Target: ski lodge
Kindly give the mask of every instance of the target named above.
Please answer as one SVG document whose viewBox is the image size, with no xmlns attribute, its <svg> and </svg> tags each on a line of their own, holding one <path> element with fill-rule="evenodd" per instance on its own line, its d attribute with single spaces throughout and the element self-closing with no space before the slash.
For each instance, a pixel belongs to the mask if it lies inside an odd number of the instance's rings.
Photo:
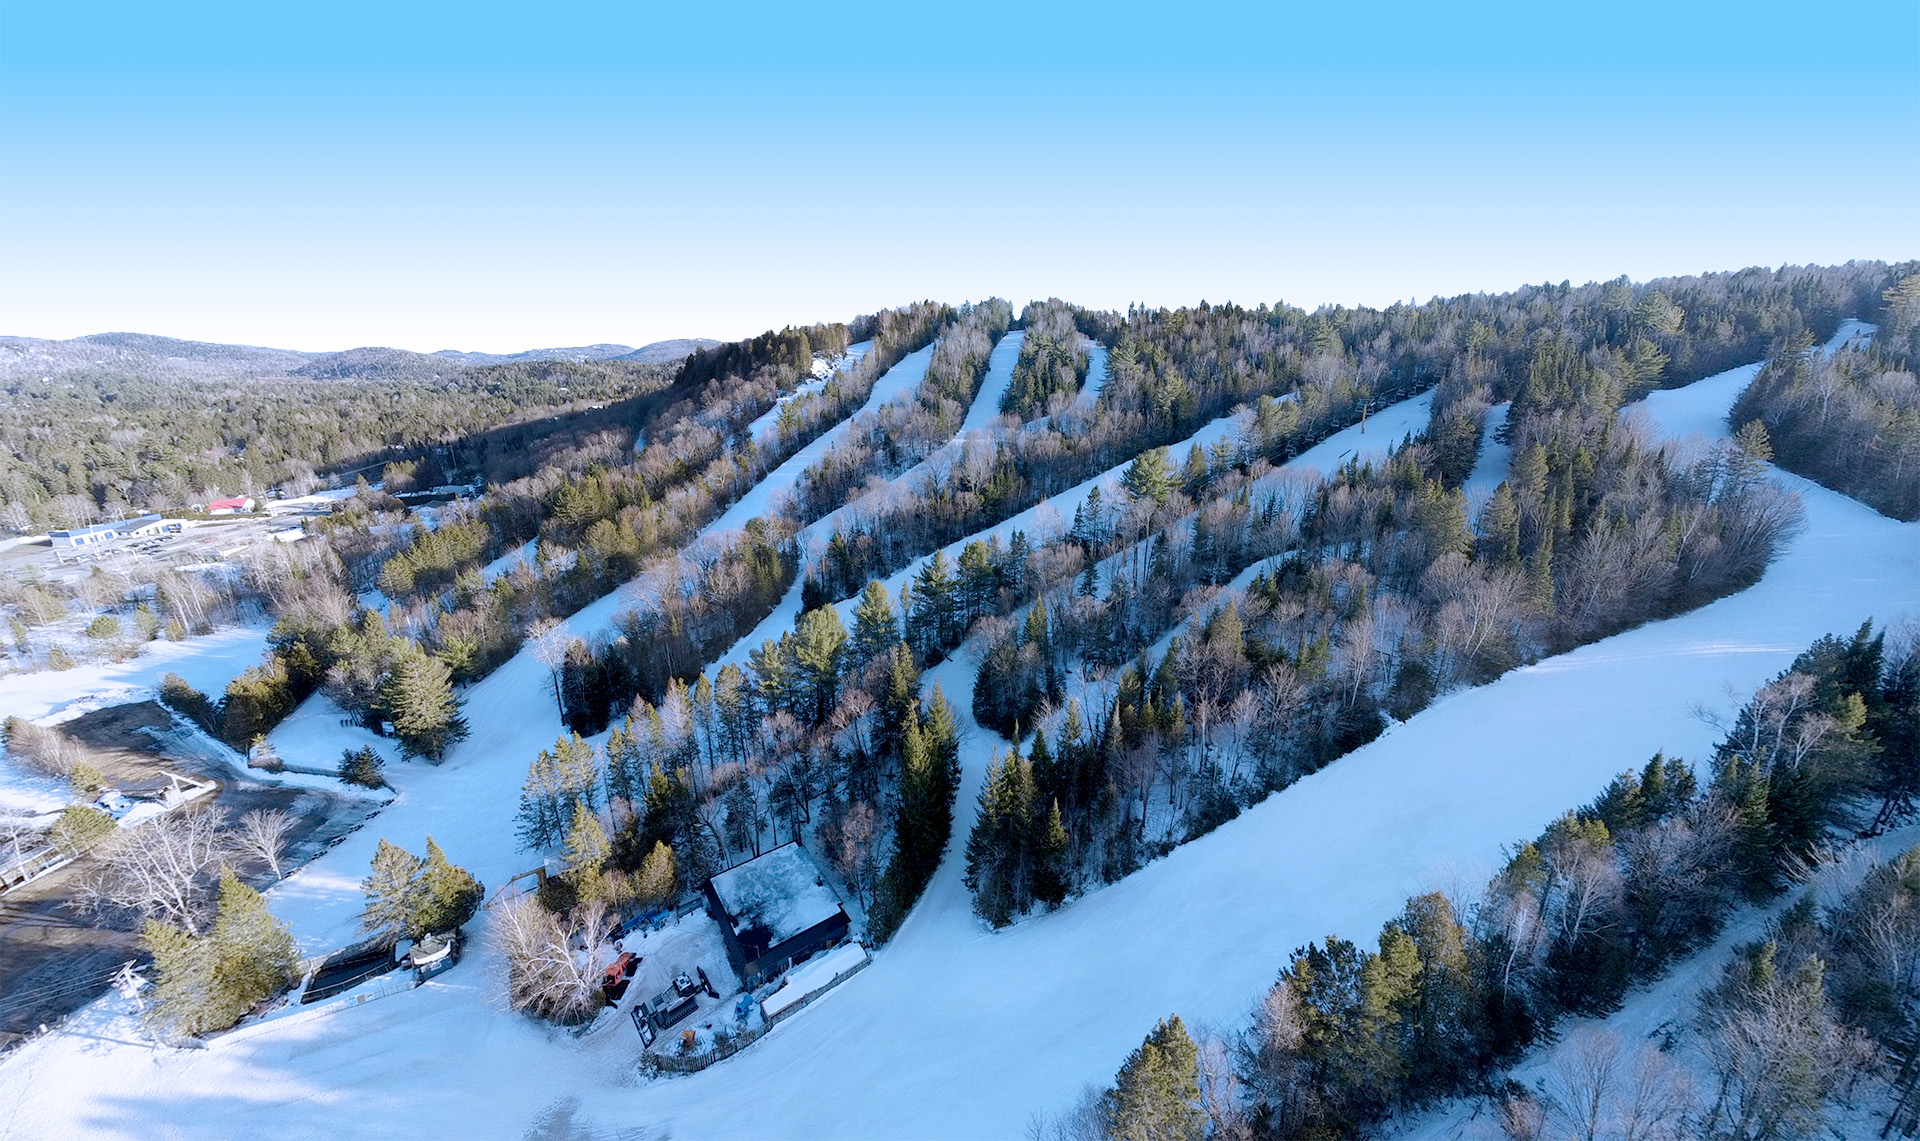
<svg viewBox="0 0 1920 1141">
<path fill-rule="evenodd" d="M 782 972 L 793 963 L 847 938 L 851 924 L 840 900 L 810 856 L 797 842 L 788 842 L 714 877 L 705 888 L 708 910 L 721 929 L 728 956 L 739 977 L 750 986 Z"/>
<path fill-rule="evenodd" d="M 128 519 L 48 532 L 54 549 L 79 549 L 109 544 L 122 539 L 160 533 L 164 518 L 158 514 L 144 514 Z"/>
</svg>

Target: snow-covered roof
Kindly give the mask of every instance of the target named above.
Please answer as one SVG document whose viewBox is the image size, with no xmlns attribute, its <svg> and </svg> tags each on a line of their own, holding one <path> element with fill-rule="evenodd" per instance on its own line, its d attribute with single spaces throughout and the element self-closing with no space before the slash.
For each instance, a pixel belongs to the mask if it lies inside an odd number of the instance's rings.
<svg viewBox="0 0 1920 1141">
<path fill-rule="evenodd" d="M 54 530 L 49 533 L 51 537 L 76 537 L 86 535 L 123 532 L 162 522 L 162 516 L 150 513 L 117 521 L 94 524 L 82 527 Z"/>
<path fill-rule="evenodd" d="M 808 854 L 796 843 L 788 842 L 713 878 L 712 888 L 734 923 L 736 933 L 763 926 L 769 931 L 768 946 L 776 945 L 842 912 L 840 901 L 831 888 L 824 885 L 821 873 Z"/>
</svg>

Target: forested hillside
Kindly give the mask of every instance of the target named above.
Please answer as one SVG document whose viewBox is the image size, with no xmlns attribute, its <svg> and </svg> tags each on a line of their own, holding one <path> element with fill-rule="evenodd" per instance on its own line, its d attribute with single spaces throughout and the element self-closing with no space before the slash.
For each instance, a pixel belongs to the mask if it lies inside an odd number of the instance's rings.
<svg viewBox="0 0 1920 1141">
<path fill-rule="evenodd" d="M 1805 336 L 1782 342 L 1736 406 L 1732 415 L 1741 424 L 1757 421 L 1766 433 L 1775 456 L 1783 465 L 1866 502 L 1889 516 L 1907 520 L 1920 518 L 1920 362 L 1920 275 L 1908 274 L 1884 292 L 1879 328 L 1866 345 L 1852 344 L 1831 355 L 1816 353 Z"/>
<path fill-rule="evenodd" d="M 607 345 L 637 359 L 605 359 L 568 349 L 466 360 L 387 349 L 311 354 L 129 334 L 103 334 L 64 343 L 0 337 L 0 534 L 19 534 L 184 507 L 222 495 L 304 494 L 334 476 L 376 472 L 389 459 L 424 458 L 450 478 L 497 478 L 516 463 L 503 452 L 551 448 L 556 438 L 640 425 L 650 407 L 635 400 L 663 391 L 677 375 L 679 352 L 664 357 Z M 517 433 L 511 426 L 558 416 L 564 421 Z"/>
<path fill-rule="evenodd" d="M 1118 883 L 1458 691 L 1554 655 L 1752 586 L 1801 526 L 1801 503 L 1765 467 L 1773 455 L 1838 485 L 1900 488 L 1914 266 L 1858 263 L 1469 295 L 1383 309 L 1215 305 L 1105 313 L 1060 301 L 918 302 L 849 321 L 773 330 L 662 366 L 623 361 L 439 362 L 449 376 L 427 384 L 384 351 L 262 363 L 242 352 L 223 378 L 143 379 L 102 369 L 7 383 L 8 510 L 18 529 L 237 490 L 367 470 L 306 540 L 250 552 L 219 575 L 102 566 L 70 589 L 27 581 L 6 587 L 18 655 L 78 615 L 123 613 L 140 639 L 182 639 L 258 611 L 271 623 L 265 659 L 213 693 L 169 677 L 160 699 L 236 750 L 269 750 L 281 725 L 343 725 L 429 765 L 507 750 L 518 812 L 486 837 L 498 864 L 557 863 L 503 939 L 516 1006 L 564 1023 L 591 1014 L 594 990 L 528 984 L 537 963 L 598 942 L 610 909 L 664 905 L 773 846 L 796 840 L 818 854 L 869 947 L 885 947 L 932 891 L 960 819 L 965 847 L 949 882 L 986 928 L 1006 928 Z M 1895 813 L 1915 792 L 1907 760 L 1874 770 L 1865 746 L 1906 732 L 1908 656 L 1889 669 L 1868 634 L 1820 645 L 1779 685 L 1823 694 L 1788 728 L 1831 730 L 1832 768 L 1793 768 L 1733 748 L 1700 780 L 1661 759 L 1546 834 L 1488 889 L 1526 936 L 1418 897 L 1372 953 L 1336 938 L 1304 949 L 1269 996 L 1280 1045 L 1240 1067 L 1264 1129 L 1355 1130 L 1437 1094 L 1475 1088 L 1561 1017 L 1607 1008 L 1627 986 L 1708 938 L 1741 892 L 1759 897 L 1864 795 Z M 1733 437 L 1709 443 L 1662 437 L 1641 404 L 1649 395 L 1764 359 Z M 1611 885 L 1602 927 L 1564 916 L 1563 881 L 1646 849 L 1691 868 L 1724 856 L 1721 877 L 1655 916 L 1639 898 L 1680 873 L 1660 863 L 1645 887 Z M 1435 1030 L 1403 978 L 1436 942 L 1467 957 L 1434 1000 L 1473 1010 L 1472 1024 Z M 1308 1049 L 1290 1037 L 1301 1021 L 1342 1025 L 1376 984 L 1399 1022 Z M 1844 318 L 1877 317 L 1886 339 L 1825 351 Z M 1141 1046 L 1140 1065 L 1194 1048 L 1172 1021 Z M 426 508 L 405 492 L 459 479 L 479 486 Z M 1821 469 L 1838 437 L 1872 461 Z M 377 759 L 347 755 L 342 775 L 380 780 Z M 1843 675 L 1868 704 L 1857 711 L 1821 679 Z M 1485 964 L 1498 954 L 1514 974 L 1493 985 Z"/>
</svg>

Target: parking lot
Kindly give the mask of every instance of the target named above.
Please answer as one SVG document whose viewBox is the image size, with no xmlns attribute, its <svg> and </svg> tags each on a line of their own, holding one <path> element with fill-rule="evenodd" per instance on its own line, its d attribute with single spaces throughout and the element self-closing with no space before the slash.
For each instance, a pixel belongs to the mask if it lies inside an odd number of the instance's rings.
<svg viewBox="0 0 1920 1141">
<path fill-rule="evenodd" d="M 161 534 L 122 539 L 87 548 L 55 548 L 49 538 L 28 539 L 0 550 L 0 573 L 16 577 L 37 573 L 44 580 L 73 581 L 86 576 L 96 565 L 127 572 L 160 567 L 178 567 L 229 561 L 244 554 L 251 547 L 287 536 L 304 536 L 304 522 L 330 513 L 331 503 L 302 500 L 283 509 L 279 503 L 269 503 L 267 514 L 165 520 Z"/>
</svg>

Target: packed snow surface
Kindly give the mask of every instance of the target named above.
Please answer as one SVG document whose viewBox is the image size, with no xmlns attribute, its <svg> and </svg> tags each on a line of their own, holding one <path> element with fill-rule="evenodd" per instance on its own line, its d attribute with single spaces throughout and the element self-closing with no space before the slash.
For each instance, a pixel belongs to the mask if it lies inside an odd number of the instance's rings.
<svg viewBox="0 0 1920 1141">
<path fill-rule="evenodd" d="M 979 394 L 970 409 L 961 428 L 962 436 L 983 431 L 1001 416 L 1000 403 L 1011 385 L 1013 370 L 1024 342 L 1025 332 L 1021 330 L 1008 333 L 995 345 L 988 358 L 988 368 Z"/>
<path fill-rule="evenodd" d="M 1476 504 L 1485 502 L 1507 477 L 1511 464 L 1511 446 L 1497 438 L 1497 434 L 1507 423 L 1511 405 L 1504 402 L 1490 408 L 1486 416 L 1476 463 L 1464 485 L 1463 489 L 1469 500 Z"/>
<path fill-rule="evenodd" d="M 410 1136 L 426 1121 L 457 1121 L 476 1136 L 517 1137 L 557 1112 L 597 1135 L 628 1127 L 685 1137 L 1018 1137 L 1030 1112 L 1069 1105 L 1086 1082 L 1106 1082 L 1158 1017 L 1237 1026 L 1293 948 L 1332 932 L 1369 940 L 1415 890 L 1485 881 L 1505 844 L 1529 835 L 1659 749 L 1700 760 L 1717 737 L 1694 706 L 1726 712 L 1818 636 L 1913 614 L 1920 605 L 1920 525 L 1897 523 L 1809 482 L 1775 471 L 1806 503 L 1807 526 L 1754 588 L 1674 619 L 1656 622 L 1448 696 L 1384 736 L 1117 884 L 995 934 L 972 916 L 959 856 L 995 736 L 973 728 L 962 745 L 963 787 L 947 860 L 893 942 L 865 969 L 733 1059 L 683 1079 L 636 1081 L 637 1040 L 611 1032 L 582 1040 L 501 1011 L 499 962 L 485 950 L 417 991 L 196 1051 L 157 1050 L 142 1043 L 114 995 L 0 1062 L 0 1131 L 35 1137 Z M 269 895 L 303 940 L 351 932 L 366 864 L 379 832 L 416 849 L 428 830 L 491 885 L 531 858 L 510 850 L 511 815 L 528 757 L 557 732 L 546 670 L 525 653 L 467 693 L 474 734 L 441 769 L 411 766 L 401 798 L 376 821 Z M 1725 435 L 1724 414 L 1752 368 L 1648 399 L 1645 411 L 1663 435 Z M 975 661 L 964 652 L 932 671 L 967 726 Z M 577 629 L 610 618 L 617 596 L 572 619 Z"/>
</svg>

